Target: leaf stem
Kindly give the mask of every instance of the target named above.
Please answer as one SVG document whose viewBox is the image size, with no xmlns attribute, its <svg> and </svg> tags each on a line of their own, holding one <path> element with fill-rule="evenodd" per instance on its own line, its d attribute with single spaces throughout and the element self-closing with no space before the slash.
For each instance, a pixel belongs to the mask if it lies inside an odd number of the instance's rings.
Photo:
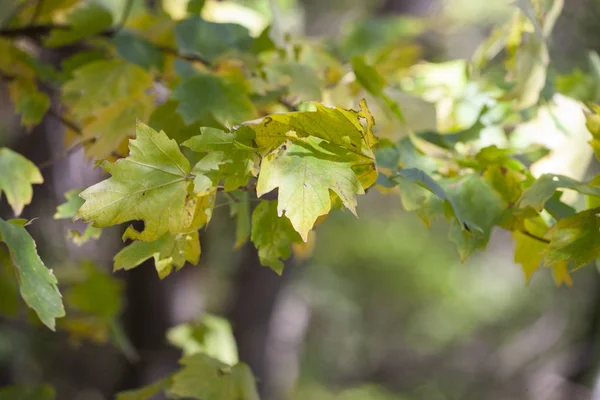
<svg viewBox="0 0 600 400">
<path fill-rule="evenodd" d="M 520 230 L 519 231 L 519 232 L 535 240 L 539 241 L 543 243 L 549 244 L 550 242 L 550 240 L 548 240 L 539 236 L 535 235 L 528 231 L 524 229 Z"/>
</svg>

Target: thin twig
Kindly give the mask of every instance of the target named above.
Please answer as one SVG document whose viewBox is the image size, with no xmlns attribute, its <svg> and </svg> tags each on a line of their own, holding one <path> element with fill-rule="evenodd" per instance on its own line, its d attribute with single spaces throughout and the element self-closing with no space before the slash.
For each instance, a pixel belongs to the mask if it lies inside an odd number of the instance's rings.
<svg viewBox="0 0 600 400">
<path fill-rule="evenodd" d="M 292 112 L 296 112 L 299 111 L 298 107 L 290 102 L 281 97 L 278 100 L 279 103 L 284 106 L 290 111 Z"/>
<path fill-rule="evenodd" d="M 519 231 L 519 232 L 535 240 L 539 241 L 543 243 L 549 244 L 550 242 L 551 241 L 533 234 L 524 229 L 523 229 Z"/>
<path fill-rule="evenodd" d="M 35 23 L 41 12 L 43 8 L 44 0 L 37 0 L 35 8 L 29 24 L 29 26 L 33 26 Z"/>
<path fill-rule="evenodd" d="M 256 185 L 252 184 L 247 184 L 249 185 L 242 186 L 235 189 L 235 190 L 246 191 L 252 191 L 256 190 Z M 217 192 L 218 191 L 223 191 L 225 190 L 224 186 L 220 185 L 216 187 Z"/>
<path fill-rule="evenodd" d="M 114 32 L 115 35 L 117 33 L 124 28 L 131 12 L 133 4 L 133 0 L 126 0 L 125 7 L 122 16 L 121 20 L 117 26 Z"/>
<path fill-rule="evenodd" d="M 64 117 L 64 116 L 52 109 L 49 109 L 47 113 L 59 120 L 61 123 L 75 132 L 79 135 L 82 135 L 82 129 L 74 122 Z"/>
<path fill-rule="evenodd" d="M 84 146 L 85 144 L 93 142 L 97 139 L 93 137 L 92 138 L 88 138 L 77 141 L 73 143 L 64 150 L 61 154 L 56 157 L 50 159 L 37 165 L 39 169 L 44 169 L 51 166 L 60 161 L 66 158 Z"/>
<path fill-rule="evenodd" d="M 159 50 L 163 52 L 174 56 L 181 59 L 194 62 L 199 62 L 203 64 L 208 67 L 211 67 L 211 62 L 203 57 L 198 55 L 192 54 L 184 54 L 173 48 L 152 43 Z"/>
</svg>

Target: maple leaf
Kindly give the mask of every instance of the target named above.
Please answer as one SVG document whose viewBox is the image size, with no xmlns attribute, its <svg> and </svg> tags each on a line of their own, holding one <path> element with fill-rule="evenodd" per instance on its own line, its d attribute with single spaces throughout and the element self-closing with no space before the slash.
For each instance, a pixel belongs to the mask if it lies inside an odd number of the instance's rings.
<svg viewBox="0 0 600 400">
<path fill-rule="evenodd" d="M 86 201 L 78 211 L 77 217 L 92 223 L 97 227 L 105 227 L 129 221 L 144 220 L 144 230 L 134 238 L 141 240 L 148 241 L 156 240 L 168 232 L 173 234 L 187 233 L 199 228 L 206 220 L 205 215 L 198 215 L 205 210 L 200 207 L 201 202 L 192 192 L 193 187 L 189 161 L 184 157 L 175 141 L 168 138 L 164 132 L 157 132 L 138 121 L 136 139 L 130 142 L 130 155 L 113 163 L 105 161 L 101 165 L 112 177 L 88 188 L 79 195 Z"/>
<path fill-rule="evenodd" d="M 282 260 L 289 258 L 291 254 L 290 246 L 294 243 L 301 242 L 301 239 L 290 223 L 288 219 L 278 215 L 277 206 L 277 201 L 262 201 L 255 209 L 252 214 L 252 224 L 251 239 L 258 250 L 259 259 L 262 265 L 271 267 L 276 273 L 281 274 L 284 267 Z"/>
<path fill-rule="evenodd" d="M 353 168 L 362 161 L 355 154 L 345 149 L 314 136 L 303 139 L 289 140 L 263 158 L 257 184 L 257 193 L 259 197 L 279 187 L 278 196 L 278 213 L 281 217 L 284 213 L 303 240 L 307 242 L 308 234 L 318 217 L 329 213 L 332 203 L 329 191 L 334 192 L 341 200 L 344 206 L 356 215 L 356 194 L 364 194 L 364 190 Z"/>
<path fill-rule="evenodd" d="M 57 286 L 58 282 L 52 272 L 44 265 L 37 252 L 35 242 L 25 228 L 20 220 L 6 221 L 0 218 L 0 241 L 5 243 L 8 247 L 12 261 L 18 276 L 21 296 L 29 307 L 35 311 L 42 322 L 51 330 L 55 330 L 55 319 L 65 316 L 65 312 L 60 293 Z"/>
<path fill-rule="evenodd" d="M 44 180 L 38 168 L 29 160 L 17 153 L 7 148 L 0 148 L 0 196 L 3 191 L 16 216 L 20 215 L 25 205 L 31 203 L 33 193 L 32 184 L 41 184 Z"/>
<path fill-rule="evenodd" d="M 198 263 L 201 252 L 198 231 L 187 234 L 182 234 L 175 236 L 168 233 L 156 240 L 149 242 L 135 241 L 120 251 L 114 258 L 114 270 L 129 270 L 139 265 L 143 262 L 153 257 L 155 262 L 156 269 L 161 279 L 169 275 L 174 267 L 178 270 L 183 267 L 186 261 L 194 265 Z"/>
</svg>

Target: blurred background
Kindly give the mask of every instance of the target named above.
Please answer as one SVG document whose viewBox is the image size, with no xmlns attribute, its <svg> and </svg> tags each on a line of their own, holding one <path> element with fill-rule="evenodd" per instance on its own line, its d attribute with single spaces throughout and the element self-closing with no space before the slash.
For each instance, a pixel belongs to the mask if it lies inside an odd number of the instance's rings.
<svg viewBox="0 0 600 400">
<path fill-rule="evenodd" d="M 199 266 L 187 267 L 161 281 L 150 260 L 134 270 L 107 275 L 103 287 L 85 289 L 121 294 L 111 307 L 122 312 L 120 323 L 110 333 L 121 345 L 74 339 L 63 331 L 55 333 L 12 319 L 0 319 L 0 384 L 44 381 L 54 385 L 61 399 L 114 399 L 115 393 L 149 384 L 174 371 L 182 348 L 207 314 L 229 320 L 240 360 L 249 364 L 257 378 L 262 398 L 269 400 L 408 400 L 593 399 L 597 370 L 600 363 L 600 278 L 595 267 L 575 272 L 573 288 L 556 287 L 549 273 L 537 273 L 527 285 L 521 268 L 513 262 L 513 243 L 508 232 L 494 231 L 488 249 L 463 263 L 447 237 L 447 223 L 436 220 L 429 229 L 413 214 L 403 211 L 400 196 L 384 196 L 373 190 L 359 200 L 358 219 L 348 212 L 335 211 L 317 230 L 310 246 L 295 249 L 282 277 L 260 265 L 252 243 L 234 251 L 235 226 L 227 208 L 218 206 L 210 226 L 202 234 L 202 256 Z M 493 27 L 513 15 L 509 0 L 274 0 L 280 13 L 277 20 L 293 34 L 342 42 L 341 48 L 350 55 L 401 41 L 403 52 L 434 63 L 468 59 Z M 77 246 L 64 236 L 72 227 L 70 222 L 51 219 L 68 189 L 86 187 L 101 179 L 101 174 L 85 161 L 82 153 L 76 153 L 44 170 L 45 183 L 35 187 L 34 201 L 24 216 L 40 216 L 31 229 L 43 259 L 64 280 L 78 281 L 70 267 L 84 261 L 110 272 L 112 257 L 122 246 L 119 228 L 107 229 L 99 240 Z M 551 46 L 554 70 L 589 72 L 588 51 L 600 49 L 600 2 L 593 0 L 567 0 Z M 598 171 L 585 140 L 577 140 L 584 128 L 583 117 L 570 99 L 558 100 L 552 114 L 573 130 L 575 137 L 565 137 L 542 118 L 529 127 L 532 136 L 557 152 L 542 170 L 562 173 L 583 179 Z M 23 136 L 4 87 L 0 86 L 0 138 L 36 163 L 46 160 L 62 150 L 61 125 L 50 118 Z M 206 11 L 215 20 L 236 21 L 259 33 L 271 20 L 271 8 L 268 0 L 208 1 Z M 447 62 L 438 79 L 463 95 L 470 90 Z M 185 10 L 186 0 L 163 0 L 163 7 L 175 18 Z M 427 126 L 435 116 L 405 111 L 412 125 Z M 584 87 L 564 81 L 569 90 L 582 89 L 581 100 L 596 100 Z M 123 5 L 123 0 L 103 0 L 117 14 Z M 331 93 L 329 103 L 343 103 L 343 93 Z M 377 121 L 383 136 L 389 127 L 384 118 Z M 169 329 L 185 324 L 188 333 Z"/>
</svg>

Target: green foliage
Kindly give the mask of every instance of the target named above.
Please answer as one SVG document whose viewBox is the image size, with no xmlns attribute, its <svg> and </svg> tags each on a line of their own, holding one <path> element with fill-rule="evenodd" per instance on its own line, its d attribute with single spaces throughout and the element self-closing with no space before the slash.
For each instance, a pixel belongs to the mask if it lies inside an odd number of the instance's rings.
<svg viewBox="0 0 600 400">
<path fill-rule="evenodd" d="M 9 96 L 24 128 L 34 128 L 47 114 L 66 125 L 64 157 L 83 146 L 87 159 L 97 162 L 109 176 L 91 187 L 69 191 L 53 218 L 83 220 L 87 223 L 85 230 L 68 233 L 77 245 L 99 237 L 103 228 L 128 223 L 144 223 L 140 231 L 128 226 L 122 239 L 132 241 L 114 256 L 114 270 L 129 270 L 152 258 L 161 279 L 188 264 L 199 264 L 201 252 L 199 230 L 209 224 L 218 200 L 223 200 L 236 224 L 234 247 L 239 248 L 251 238 L 262 264 L 280 274 L 293 249 L 308 249 L 314 228 L 334 210 L 346 208 L 356 215 L 360 196 L 373 189 L 397 198 L 407 211 L 414 211 L 428 225 L 437 218 L 449 219 L 449 236 L 462 260 L 486 247 L 493 229 L 509 230 L 516 243 L 514 260 L 521 265 L 527 282 L 541 266 L 551 270 L 557 284 L 574 284 L 569 272 L 600 258 L 598 222 L 599 177 L 569 176 L 545 169 L 554 153 L 519 137 L 518 130 L 538 122 L 546 103 L 554 102 L 559 92 L 586 101 L 597 101 L 597 78 L 580 72 L 560 76 L 552 68 L 548 44 L 564 1 L 518 1 L 511 20 L 493 31 L 470 61 L 456 60 L 438 64 L 420 62 L 420 49 L 414 38 L 425 30 L 423 22 L 405 18 L 364 19 L 347 28 L 338 40 L 324 42 L 286 36 L 279 20 L 257 35 L 240 25 L 215 21 L 202 12 L 206 1 L 191 0 L 177 19 L 162 10 L 151 10 L 142 2 L 121 13 L 93 1 L 62 0 L 22 5 L 0 28 L 0 77 L 7 83 Z M 171 330 L 170 341 L 184 350 L 181 370 L 151 386 L 121 394 L 119 399 L 145 399 L 163 391 L 166 395 L 204 399 L 257 399 L 254 381 L 247 366 L 238 363 L 228 340 L 215 340 L 216 320 L 207 319 Z M 18 287 L 7 272 L 14 265 L 22 298 L 51 330 L 65 313 L 55 276 L 39 259 L 32 239 L 20 220 L 0 221 L 0 235 L 10 254 L 0 253 L 0 287 L 9 297 Z M 68 316 L 61 325 L 73 335 L 102 342 L 116 335 L 122 287 L 99 269 L 88 264 L 79 267 L 79 278 L 64 276 Z M 32 185 L 44 182 L 39 169 L 24 157 L 5 147 L 0 149 L 0 190 L 17 217 L 32 200 Z M 600 106 L 591 105 L 585 110 L 592 148 L 600 159 Z M 37 56 L 45 50 L 68 47 L 76 52 L 56 66 Z M 211 350 L 217 343 L 229 348 L 227 357 Z M 3 312 L 14 312 L 13 303 L 2 301 Z M 598 56 L 591 55 L 592 69 L 598 74 Z M 557 131 L 568 132 L 569 127 L 553 121 Z M 575 193 L 575 200 L 562 196 L 564 189 Z"/>
<path fill-rule="evenodd" d="M 18 278 L 21 295 L 27 305 L 35 311 L 42 322 L 51 330 L 55 330 L 55 320 L 65 315 L 62 298 L 57 286 L 58 282 L 52 271 L 45 266 L 37 253 L 36 244 L 23 225 L 22 220 L 15 220 L 5 221 L 0 218 L 0 241 L 5 243 L 9 250 L 10 256 Z"/>
<path fill-rule="evenodd" d="M 0 148 L 0 171 L 3 171 L 0 175 L 0 194 L 4 193 L 10 206 L 16 216 L 20 215 L 25 205 L 29 204 L 32 200 L 33 194 L 32 184 L 39 184 L 43 183 L 43 178 L 38 168 L 31 162 L 19 154 L 7 148 Z"/>
</svg>

